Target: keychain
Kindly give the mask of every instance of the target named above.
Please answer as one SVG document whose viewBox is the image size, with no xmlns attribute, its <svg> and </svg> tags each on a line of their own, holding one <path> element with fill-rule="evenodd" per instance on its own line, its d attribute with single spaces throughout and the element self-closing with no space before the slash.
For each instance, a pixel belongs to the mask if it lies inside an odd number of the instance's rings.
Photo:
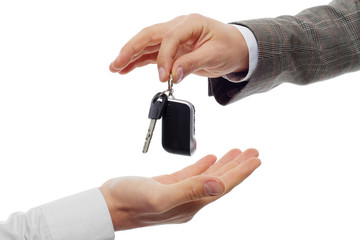
<svg viewBox="0 0 360 240">
<path fill-rule="evenodd" d="M 162 146 L 167 152 L 177 154 L 190 156 L 196 151 L 195 128 L 195 108 L 190 102 L 183 100 L 176 99 L 173 95 L 173 84 L 172 76 L 171 74 L 168 83 L 168 89 L 163 92 L 157 93 L 152 99 L 148 117 L 151 119 L 143 150 L 145 154 L 148 150 L 155 126 L 158 119 L 162 118 Z"/>
</svg>

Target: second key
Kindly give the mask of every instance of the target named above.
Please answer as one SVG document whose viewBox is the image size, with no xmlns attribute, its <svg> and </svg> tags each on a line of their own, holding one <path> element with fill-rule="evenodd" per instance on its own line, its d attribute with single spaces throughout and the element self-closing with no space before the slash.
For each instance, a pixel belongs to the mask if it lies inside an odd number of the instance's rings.
<svg viewBox="0 0 360 240">
<path fill-rule="evenodd" d="M 162 92 L 158 92 L 152 99 L 149 111 L 148 118 L 151 119 L 150 122 L 143 149 L 143 153 L 147 153 L 152 137 L 156 124 L 157 120 L 161 118 L 164 112 L 167 105 L 168 100 L 168 96 Z"/>
</svg>

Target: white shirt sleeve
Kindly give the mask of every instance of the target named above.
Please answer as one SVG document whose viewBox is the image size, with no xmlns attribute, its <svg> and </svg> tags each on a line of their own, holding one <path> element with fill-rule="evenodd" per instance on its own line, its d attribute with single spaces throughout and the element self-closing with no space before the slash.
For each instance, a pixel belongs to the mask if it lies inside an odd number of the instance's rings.
<svg viewBox="0 0 360 240">
<path fill-rule="evenodd" d="M 234 27 L 238 29 L 243 36 L 246 42 L 248 48 L 249 54 L 249 67 L 248 71 L 246 75 L 243 73 L 231 73 L 224 76 L 223 77 L 228 80 L 232 82 L 241 82 L 246 81 L 249 79 L 256 68 L 258 61 L 258 45 L 256 39 L 254 35 L 249 28 L 239 25 L 233 25 Z"/>
<path fill-rule="evenodd" d="M 49 203 L 32 209 L 25 213 L 16 213 L 10 216 L 6 222 L 0 222 L 0 239 L 9 240 L 27 239 L 28 240 L 92 240 L 113 240 L 115 236 L 110 214 L 104 198 L 100 190 L 96 188 Z"/>
</svg>

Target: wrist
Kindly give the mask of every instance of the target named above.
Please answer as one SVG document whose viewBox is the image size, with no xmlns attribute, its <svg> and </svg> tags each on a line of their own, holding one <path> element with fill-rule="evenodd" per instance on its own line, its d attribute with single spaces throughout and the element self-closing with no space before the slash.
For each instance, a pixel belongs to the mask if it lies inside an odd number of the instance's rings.
<svg viewBox="0 0 360 240">
<path fill-rule="evenodd" d="M 235 26 L 231 25 L 232 37 L 235 45 L 234 49 L 231 50 L 235 52 L 235 65 L 234 63 L 235 69 L 231 72 L 236 73 L 247 73 L 249 68 L 249 48 L 248 48 L 246 40 L 243 35 Z"/>
<path fill-rule="evenodd" d="M 125 202 L 121 200 L 121 196 L 116 196 L 116 191 L 112 191 L 114 186 L 113 181 L 117 181 L 115 180 L 109 180 L 109 181 L 102 185 L 99 189 L 100 191 L 103 195 L 109 211 L 114 230 L 117 231 L 126 230 L 135 228 L 139 227 L 135 222 L 131 221 L 131 215 L 129 207 L 125 207 L 123 203 Z"/>
<path fill-rule="evenodd" d="M 116 208 L 112 200 L 109 192 L 107 188 L 105 186 L 104 188 L 105 183 L 103 186 L 99 187 L 99 189 L 103 196 L 107 205 L 111 218 L 113 225 L 115 231 L 117 226 L 115 214 L 116 210 L 115 210 Z"/>
<path fill-rule="evenodd" d="M 228 74 L 229 81 L 236 82 L 240 82 L 249 80 L 256 68 L 258 63 L 258 53 L 259 55 L 258 44 L 256 38 L 252 31 L 247 27 L 246 26 L 233 23 L 232 26 L 240 32 L 243 37 L 244 41 L 245 39 L 245 44 L 244 48 L 247 48 L 247 63 L 248 63 L 247 67 L 248 67 L 246 72 L 234 72 L 230 74 Z"/>
</svg>

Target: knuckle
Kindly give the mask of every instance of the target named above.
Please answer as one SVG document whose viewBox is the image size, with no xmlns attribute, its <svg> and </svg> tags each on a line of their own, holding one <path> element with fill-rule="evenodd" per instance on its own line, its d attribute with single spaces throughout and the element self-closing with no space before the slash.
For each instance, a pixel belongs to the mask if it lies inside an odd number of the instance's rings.
<svg viewBox="0 0 360 240">
<path fill-rule="evenodd" d="M 144 27 L 140 32 L 142 34 L 146 35 L 150 33 L 151 33 L 152 26 L 146 26 L 148 27 Z"/>
<path fill-rule="evenodd" d="M 149 26 L 142 29 L 140 33 L 143 37 L 144 41 L 145 40 L 149 43 L 155 42 L 154 41 L 154 36 L 156 31 L 156 27 L 154 24 L 153 26 Z"/>
<path fill-rule="evenodd" d="M 195 61 L 190 61 L 192 60 L 188 61 L 185 65 L 184 63 L 184 71 L 186 68 L 186 71 L 191 72 L 195 71 L 197 69 L 197 65 Z"/>
<path fill-rule="evenodd" d="M 186 17 L 190 20 L 198 20 L 202 18 L 203 16 L 200 14 L 196 13 L 192 13 L 190 14 Z"/>
<path fill-rule="evenodd" d="M 188 16 L 186 15 L 180 15 L 176 17 L 169 22 L 173 23 L 177 23 L 182 21 Z"/>
<path fill-rule="evenodd" d="M 198 189 L 193 186 L 190 185 L 188 186 L 186 191 L 184 191 L 184 197 L 186 200 L 187 201 L 193 201 L 201 199 L 202 195 L 203 195 L 201 190 Z"/>
<path fill-rule="evenodd" d="M 174 32 L 175 33 L 173 29 L 171 29 L 165 33 L 163 38 L 163 42 L 166 41 L 164 42 L 171 40 L 173 40 L 174 36 Z"/>
</svg>

